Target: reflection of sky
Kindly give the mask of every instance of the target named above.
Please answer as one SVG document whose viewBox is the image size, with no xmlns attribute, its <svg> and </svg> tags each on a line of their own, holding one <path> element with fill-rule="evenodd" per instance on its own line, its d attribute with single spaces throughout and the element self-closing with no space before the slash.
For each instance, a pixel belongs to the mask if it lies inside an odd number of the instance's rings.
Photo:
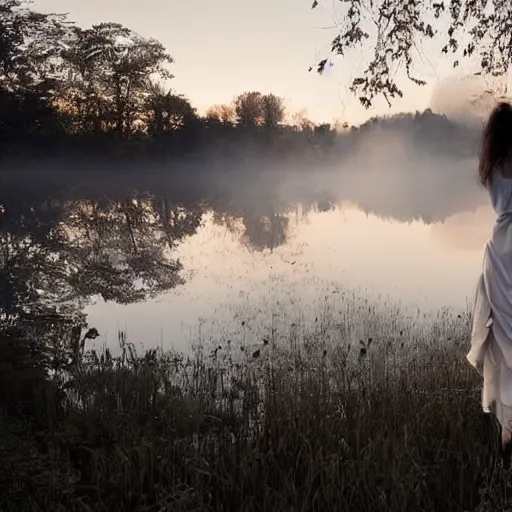
<svg viewBox="0 0 512 512">
<path fill-rule="evenodd" d="M 490 205 L 480 207 L 473 211 L 464 211 L 451 216 L 444 222 L 431 225 L 431 235 L 435 242 L 445 249 L 449 250 L 466 251 L 480 250 L 488 239 L 495 217 L 495 213 Z"/>
<path fill-rule="evenodd" d="M 292 316 L 306 310 L 319 312 L 315 308 L 327 294 L 332 294 L 337 287 L 362 289 L 373 295 L 386 295 L 405 303 L 415 303 L 426 309 L 443 306 L 464 307 L 467 299 L 471 298 L 481 262 L 483 244 L 492 226 L 492 216 L 485 207 L 470 213 L 454 215 L 444 224 L 427 225 L 418 221 L 406 223 L 381 219 L 346 205 L 329 212 L 311 212 L 305 218 L 295 214 L 290 220 L 291 230 L 289 243 L 270 252 L 251 252 L 223 227 L 209 222 L 179 248 L 178 254 L 190 274 L 186 285 L 154 302 L 125 307 L 113 304 L 102 304 L 90 309 L 90 320 L 104 335 L 103 340 L 114 343 L 118 328 L 127 328 L 129 338 L 134 341 L 144 340 L 147 345 L 170 344 L 182 348 L 192 339 L 197 340 L 201 318 L 204 322 L 201 333 L 204 339 L 218 330 L 226 332 L 241 320 L 237 313 L 247 316 L 255 315 L 269 323 L 273 312 L 284 307 Z"/>
</svg>

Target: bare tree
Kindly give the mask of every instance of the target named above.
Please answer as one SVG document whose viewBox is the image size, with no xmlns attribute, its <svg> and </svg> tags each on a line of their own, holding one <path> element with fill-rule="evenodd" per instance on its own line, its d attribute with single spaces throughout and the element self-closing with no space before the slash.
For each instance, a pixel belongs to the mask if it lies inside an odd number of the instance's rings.
<svg viewBox="0 0 512 512">
<path fill-rule="evenodd" d="M 306 109 L 302 109 L 291 116 L 291 121 L 293 126 L 298 130 L 305 132 L 312 132 L 314 127 L 314 123 L 309 119 L 308 114 Z"/>
<path fill-rule="evenodd" d="M 234 125 L 236 121 L 236 115 L 235 108 L 233 105 L 219 104 L 210 107 L 206 113 L 206 118 L 209 120 L 214 120 L 221 124 L 226 125 Z"/>
</svg>

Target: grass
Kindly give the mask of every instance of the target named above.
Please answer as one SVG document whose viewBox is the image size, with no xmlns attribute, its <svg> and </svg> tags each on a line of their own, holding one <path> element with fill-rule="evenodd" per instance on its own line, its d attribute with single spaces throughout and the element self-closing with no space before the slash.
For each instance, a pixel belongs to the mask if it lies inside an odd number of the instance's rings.
<svg viewBox="0 0 512 512">
<path fill-rule="evenodd" d="M 366 336 L 357 340 L 350 325 L 317 320 L 309 329 L 293 329 L 260 339 L 254 346 L 244 346 L 238 341 L 197 349 L 189 355 L 153 350 L 140 354 L 120 335 L 120 350 L 114 355 L 106 348 L 86 353 L 79 365 L 70 366 L 67 372 L 48 377 L 45 358 L 21 332 L 5 331 L 1 337 L 0 378 L 0 461 L 0 511 L 61 511 L 286 512 L 333 511 L 512 511 L 510 476 L 500 468 L 497 453 L 497 428 L 492 417 L 481 413 L 479 377 L 466 361 L 471 316 L 443 312 L 430 321 L 400 325 L 398 316 L 369 308 L 365 318 Z"/>
</svg>

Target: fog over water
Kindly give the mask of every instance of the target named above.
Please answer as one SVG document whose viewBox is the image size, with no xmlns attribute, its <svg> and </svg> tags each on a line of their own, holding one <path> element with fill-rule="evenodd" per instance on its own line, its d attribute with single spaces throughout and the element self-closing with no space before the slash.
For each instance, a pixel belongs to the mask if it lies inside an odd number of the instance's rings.
<svg viewBox="0 0 512 512">
<path fill-rule="evenodd" d="M 464 120 L 453 122 L 429 112 L 419 117 L 401 116 L 369 124 L 339 137 L 330 154 L 308 159 L 285 159 L 258 153 L 254 148 L 241 146 L 229 157 L 201 152 L 168 162 L 151 159 L 130 162 L 104 161 L 97 154 L 78 162 L 71 157 L 26 164 L 9 160 L 1 181 L 11 220 L 36 205 L 70 201 L 86 204 L 124 204 L 127 198 L 139 194 L 151 196 L 173 211 L 190 215 L 178 226 L 179 240 L 168 255 L 181 261 L 183 284 L 142 302 L 126 305 L 98 297 L 86 306 L 89 322 L 102 332 L 101 342 L 116 344 L 118 329 L 125 330 L 133 341 L 184 348 L 191 342 L 224 338 L 237 331 L 242 320 L 265 326 L 273 317 L 315 319 L 327 302 L 336 309 L 350 290 L 360 296 L 426 312 L 445 307 L 465 308 L 471 297 L 481 264 L 482 249 L 495 219 L 486 194 L 477 184 L 476 173 L 479 127 Z M 102 234 L 102 242 L 108 250 L 109 238 Z M 117 237 L 115 227 L 108 236 Z"/>
</svg>

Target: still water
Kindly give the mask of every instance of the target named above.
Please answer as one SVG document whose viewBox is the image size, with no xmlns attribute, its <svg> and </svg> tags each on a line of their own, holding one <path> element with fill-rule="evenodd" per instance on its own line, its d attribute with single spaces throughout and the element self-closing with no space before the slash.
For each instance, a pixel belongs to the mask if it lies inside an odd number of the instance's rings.
<svg viewBox="0 0 512 512">
<path fill-rule="evenodd" d="M 158 346 L 183 350 L 197 342 L 221 342 L 240 334 L 240 326 L 268 326 L 280 321 L 288 324 L 297 318 L 305 320 L 318 317 L 328 305 L 335 308 L 349 299 L 344 291 L 352 290 L 359 296 L 366 296 L 381 302 L 388 301 L 401 308 L 416 307 L 422 311 L 432 311 L 444 307 L 464 309 L 471 300 L 481 264 L 483 246 L 492 228 L 494 215 L 490 207 L 484 206 L 454 214 L 443 221 L 429 224 L 416 220 L 405 222 L 365 213 L 354 204 L 343 202 L 325 212 L 315 209 L 303 213 L 300 206 L 288 215 L 288 236 L 285 243 L 272 249 L 254 250 L 243 242 L 240 229 L 235 226 L 229 228 L 214 221 L 213 215 L 206 215 L 201 228 L 178 248 L 176 254 L 184 265 L 185 284 L 154 301 L 126 306 L 110 303 L 97 302 L 87 309 L 90 324 L 98 328 L 103 343 L 116 346 L 119 329 L 125 331 L 129 340 L 150 347 Z M 253 330 L 253 337 L 261 336 Z"/>
</svg>

